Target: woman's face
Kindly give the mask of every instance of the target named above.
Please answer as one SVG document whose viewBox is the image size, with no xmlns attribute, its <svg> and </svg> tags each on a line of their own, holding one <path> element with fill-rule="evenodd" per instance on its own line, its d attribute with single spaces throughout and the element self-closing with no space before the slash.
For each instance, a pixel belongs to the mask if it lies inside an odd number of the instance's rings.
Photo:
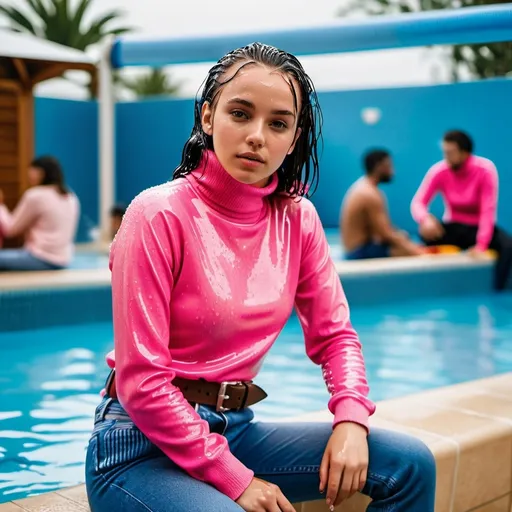
<svg viewBox="0 0 512 512">
<path fill-rule="evenodd" d="M 28 183 L 30 187 L 32 187 L 40 185 L 43 180 L 44 174 L 43 170 L 37 167 L 30 166 L 28 172 Z"/>
<path fill-rule="evenodd" d="M 226 72 L 226 79 L 236 73 L 235 77 L 223 86 L 213 106 L 205 104 L 202 111 L 202 126 L 205 133 L 212 136 L 214 150 L 220 163 L 231 176 L 241 182 L 261 187 L 266 185 L 270 176 L 280 167 L 287 155 L 292 153 L 301 130 L 297 129 L 298 115 L 290 85 L 290 78 L 277 70 L 258 64 L 250 64 L 240 69 L 244 63 L 238 63 Z M 297 84 L 292 80 L 299 108 L 301 99 Z"/>
</svg>

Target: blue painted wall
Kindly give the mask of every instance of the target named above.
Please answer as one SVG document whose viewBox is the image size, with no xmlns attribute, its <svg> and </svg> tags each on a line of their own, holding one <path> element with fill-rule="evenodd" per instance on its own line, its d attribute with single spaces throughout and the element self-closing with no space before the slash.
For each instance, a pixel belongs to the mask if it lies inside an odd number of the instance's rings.
<svg viewBox="0 0 512 512">
<path fill-rule="evenodd" d="M 428 167 L 441 158 L 440 143 L 444 131 L 451 128 L 461 128 L 470 132 L 476 141 L 476 152 L 494 160 L 501 175 L 499 217 L 502 225 L 512 228 L 512 195 L 506 191 L 512 191 L 512 161 L 507 142 L 510 138 L 510 121 L 512 117 L 512 80 L 494 80 L 468 83 L 394 89 L 324 92 L 319 95 L 324 115 L 324 148 L 322 160 L 320 185 L 313 198 L 325 227 L 337 226 L 342 197 L 350 184 L 362 174 L 361 155 L 368 148 L 374 146 L 386 147 L 394 154 L 396 177 L 393 183 L 382 188 L 387 194 L 393 222 L 405 230 L 414 231 L 415 226 L 409 211 L 410 201 Z M 167 180 L 180 159 L 181 151 L 192 126 L 193 118 L 193 100 L 169 100 L 118 104 L 117 151 L 117 187 L 118 199 L 128 201 L 142 189 Z M 361 116 L 362 110 L 368 107 L 380 108 L 382 115 L 380 122 L 374 125 L 364 123 Z M 441 201 L 436 200 L 434 212 L 442 212 Z"/>
<path fill-rule="evenodd" d="M 35 98 L 35 155 L 52 154 L 61 161 L 65 174 L 67 182 L 79 197 L 81 205 L 81 215 L 77 237 L 77 241 L 87 241 L 90 228 L 98 224 L 98 131 L 97 127 L 98 117 L 97 103 L 90 101 L 77 101 L 46 98 Z"/>
<path fill-rule="evenodd" d="M 116 114 L 116 187 L 117 199 L 122 202 L 128 202 L 143 189 L 168 181 L 171 177 L 174 169 L 179 163 L 183 146 L 189 135 L 193 125 L 193 100 L 151 100 L 129 103 L 118 103 Z"/>
<path fill-rule="evenodd" d="M 393 221 L 402 228 L 412 231 L 416 228 L 409 211 L 410 201 L 428 168 L 441 157 L 440 145 L 443 133 L 450 128 L 460 128 L 466 130 L 473 136 L 476 145 L 475 152 L 493 160 L 497 166 L 500 174 L 500 192 L 499 219 L 502 224 L 512 229 L 512 158 L 508 148 L 511 138 L 512 100 L 512 80 L 495 80 L 477 82 L 412 88 L 323 93 L 320 97 L 325 119 L 324 126 L 325 150 L 322 162 L 322 177 L 320 186 L 314 199 L 323 221 L 328 227 L 337 225 L 340 205 L 343 195 L 350 184 L 362 174 L 361 155 L 370 146 L 384 146 L 394 154 L 396 176 L 394 181 L 381 189 L 387 194 Z M 367 107 L 376 107 L 382 111 L 381 121 L 374 126 L 363 123 L 360 112 Z M 443 211 L 439 199 L 435 205 L 435 212 Z"/>
<path fill-rule="evenodd" d="M 325 227 L 337 227 L 342 197 L 350 184 L 362 174 L 361 154 L 372 146 L 386 147 L 394 154 L 396 177 L 394 182 L 383 187 L 388 197 L 392 219 L 396 225 L 413 232 L 416 228 L 409 211 L 410 201 L 426 170 L 441 157 L 440 143 L 443 132 L 451 128 L 461 128 L 470 132 L 475 140 L 477 153 L 494 160 L 500 173 L 500 192 L 499 221 L 505 227 L 512 231 L 512 157 L 510 151 L 512 108 L 512 80 L 493 80 L 480 82 L 411 88 L 353 91 L 327 92 L 319 94 L 324 116 L 324 149 L 321 164 L 321 183 L 313 198 Z M 167 181 L 180 160 L 182 148 L 190 132 L 193 121 L 193 100 L 154 100 L 118 104 L 116 146 L 117 168 L 116 200 L 128 202 L 143 189 Z M 56 154 L 63 162 L 69 182 L 80 196 L 84 213 L 81 225 L 82 237 L 88 224 L 97 222 L 97 107 L 94 103 L 39 99 L 36 103 L 36 147 L 38 153 L 49 152 Z M 380 108 L 382 115 L 380 122 L 374 125 L 365 124 L 361 116 L 362 110 L 368 107 Z M 437 200 L 435 212 L 441 213 L 441 202 Z"/>
</svg>

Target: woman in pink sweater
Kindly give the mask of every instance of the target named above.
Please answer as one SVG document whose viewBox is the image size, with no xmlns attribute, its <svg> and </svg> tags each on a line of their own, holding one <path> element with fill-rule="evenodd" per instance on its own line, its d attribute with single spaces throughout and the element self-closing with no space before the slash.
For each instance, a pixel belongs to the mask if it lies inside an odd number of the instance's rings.
<svg viewBox="0 0 512 512">
<path fill-rule="evenodd" d="M 0 250 L 0 271 L 17 270 L 51 270 L 65 268 L 70 263 L 74 249 L 74 241 L 79 215 L 79 203 L 76 195 L 67 188 L 60 164 L 53 156 L 43 156 L 36 159 L 31 163 L 28 176 L 30 188 L 25 192 L 12 214 L 3 202 L 3 195 L 0 189 L 0 239 L 23 235 L 25 242 L 22 249 L 10 249 Z"/>
<path fill-rule="evenodd" d="M 469 250 L 474 257 L 479 258 L 485 257 L 485 250 L 492 249 L 499 253 L 495 276 L 495 289 L 501 289 L 505 287 L 512 264 L 512 238 L 495 224 L 498 200 L 498 174 L 495 166 L 490 160 L 473 154 L 473 142 L 467 133 L 457 130 L 446 132 L 443 142 L 444 159 L 436 164 L 428 171 L 411 203 L 411 212 L 419 227 L 419 232 L 426 245 L 454 245 L 464 250 Z M 430 203 L 438 192 L 443 197 L 445 209 L 442 223 L 427 211 Z"/>
<path fill-rule="evenodd" d="M 371 511 L 426 512 L 434 511 L 435 463 L 429 449 L 416 438 L 369 428 L 368 419 L 376 407 L 368 398 L 368 387 L 360 341 L 350 322 L 347 304 L 317 212 L 305 195 L 309 184 L 318 178 L 317 145 L 320 113 L 312 83 L 295 57 L 272 47 L 256 43 L 227 54 L 210 70 L 201 97 L 195 107 L 195 124 L 172 182 L 143 191 L 129 206 L 112 247 L 111 257 L 115 350 L 107 358 L 111 373 L 105 387 L 105 396 L 97 409 L 86 461 L 87 491 L 92 511 L 214 512 L 293 512 L 291 502 L 319 499 L 323 493 L 330 509 L 358 490 L 372 497 Z M 267 394 L 253 382 L 268 352 L 295 308 L 303 328 L 307 355 L 321 367 L 331 397 L 328 404 L 334 423 L 255 423 L 250 406 L 265 398 Z"/>
</svg>

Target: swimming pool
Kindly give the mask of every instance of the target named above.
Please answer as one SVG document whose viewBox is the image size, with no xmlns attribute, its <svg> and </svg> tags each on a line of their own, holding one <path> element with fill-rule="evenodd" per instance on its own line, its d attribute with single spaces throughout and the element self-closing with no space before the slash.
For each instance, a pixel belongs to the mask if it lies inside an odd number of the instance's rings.
<svg viewBox="0 0 512 512">
<path fill-rule="evenodd" d="M 112 324 L 105 322 L 34 330 L 0 333 L 2 399 L 0 405 L 0 502 L 53 490 L 83 481 L 83 457 L 99 392 L 107 373 L 103 355 L 112 347 Z M 363 344 L 372 397 L 375 401 L 505 372 L 512 370 L 512 295 L 484 295 L 460 297 L 410 301 L 367 307 L 353 307 L 352 317 Z M 254 407 L 257 419 L 280 418 L 325 408 L 328 396 L 321 377 L 320 369 L 312 364 L 304 354 L 302 335 L 297 319 L 293 316 L 269 355 L 257 382 L 269 392 L 269 398 Z"/>
</svg>

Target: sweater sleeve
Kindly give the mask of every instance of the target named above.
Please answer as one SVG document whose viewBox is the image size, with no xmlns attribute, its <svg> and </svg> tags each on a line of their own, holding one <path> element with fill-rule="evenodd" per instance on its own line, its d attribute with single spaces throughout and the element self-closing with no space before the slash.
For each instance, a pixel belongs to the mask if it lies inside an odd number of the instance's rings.
<svg viewBox="0 0 512 512">
<path fill-rule="evenodd" d="M 38 196 L 31 190 L 24 193 L 14 211 L 11 213 L 4 204 L 0 204 L 0 232 L 5 237 L 14 237 L 22 234 L 29 229 L 36 219 L 39 211 L 38 204 Z"/>
<path fill-rule="evenodd" d="M 428 215 L 428 208 L 436 193 L 439 192 L 439 178 L 441 167 L 439 163 L 430 168 L 413 198 L 411 204 L 411 214 L 414 220 L 420 225 Z"/>
<path fill-rule="evenodd" d="M 482 185 L 480 207 L 480 214 L 476 242 L 476 248 L 482 251 L 487 250 L 493 236 L 496 220 L 496 216 L 498 196 L 498 177 L 496 167 L 490 161 Z"/>
<path fill-rule="evenodd" d="M 194 478 L 208 483 L 236 501 L 252 480 L 253 472 L 241 463 L 230 451 L 225 437 L 210 432 L 208 423 L 201 418 L 172 382 L 176 375 L 172 368 L 172 358 L 169 346 L 170 332 L 170 304 L 181 251 L 179 244 L 179 226 L 161 191 L 149 189 L 134 200 L 125 214 L 122 225 L 112 246 L 111 260 L 116 380 L 118 399 L 139 429 L 174 462 Z"/>
<path fill-rule="evenodd" d="M 368 430 L 368 418 L 375 412 L 375 406 L 368 398 L 369 389 L 360 341 L 350 321 L 349 308 L 340 280 L 330 255 L 330 249 L 319 217 L 314 207 L 308 200 L 302 199 L 302 251 L 298 285 L 295 302 L 296 309 L 304 332 L 307 354 L 314 363 L 321 365 L 327 388 L 331 396 L 328 406 L 330 411 L 334 414 L 334 425 L 343 422 L 352 422 L 360 424 Z"/>
</svg>

